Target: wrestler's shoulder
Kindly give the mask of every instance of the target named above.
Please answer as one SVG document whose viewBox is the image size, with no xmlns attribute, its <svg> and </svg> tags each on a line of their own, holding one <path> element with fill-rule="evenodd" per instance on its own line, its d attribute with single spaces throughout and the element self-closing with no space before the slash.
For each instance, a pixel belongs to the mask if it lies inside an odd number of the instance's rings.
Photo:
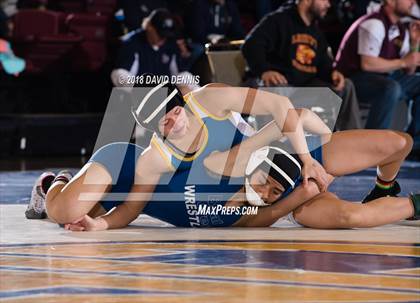
<svg viewBox="0 0 420 303">
<path fill-rule="evenodd" d="M 140 158 L 139 159 L 139 163 L 144 171 L 163 174 L 162 173 L 170 172 L 170 169 L 158 148 L 158 147 L 153 144 L 150 144 L 143 152 Z"/>
</svg>

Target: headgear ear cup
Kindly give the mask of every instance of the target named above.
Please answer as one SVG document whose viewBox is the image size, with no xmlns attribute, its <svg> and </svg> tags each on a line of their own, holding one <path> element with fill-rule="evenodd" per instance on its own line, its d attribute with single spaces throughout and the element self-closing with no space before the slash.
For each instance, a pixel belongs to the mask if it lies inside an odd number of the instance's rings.
<svg viewBox="0 0 420 303">
<path fill-rule="evenodd" d="M 158 131 L 158 122 L 165 114 L 177 106 L 183 107 L 185 104 L 181 92 L 173 85 L 167 81 L 165 81 L 153 87 L 137 87 L 133 89 L 132 94 L 134 102 L 132 109 L 132 113 L 136 122 L 144 128 L 154 131 Z"/>
<path fill-rule="evenodd" d="M 253 152 L 249 158 L 245 173 L 246 177 L 245 184 L 246 195 L 249 203 L 255 206 L 265 206 L 267 205 L 255 191 L 250 184 L 249 179 L 252 173 L 253 173 L 258 169 L 265 171 L 268 175 L 283 186 L 285 190 L 283 194 L 294 189 L 296 182 L 300 176 L 301 172 L 301 163 L 298 157 L 289 153 L 277 146 L 265 146 Z"/>
</svg>

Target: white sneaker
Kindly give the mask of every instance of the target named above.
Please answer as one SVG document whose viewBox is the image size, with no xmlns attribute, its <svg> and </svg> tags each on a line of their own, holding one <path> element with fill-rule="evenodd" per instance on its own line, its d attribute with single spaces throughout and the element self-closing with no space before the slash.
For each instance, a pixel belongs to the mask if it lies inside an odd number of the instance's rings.
<svg viewBox="0 0 420 303">
<path fill-rule="evenodd" d="M 55 178 L 55 174 L 51 172 L 45 172 L 37 178 L 34 185 L 32 190 L 30 202 L 25 212 L 26 219 L 44 219 L 47 217 L 45 205 L 45 198 L 46 192 Z"/>
</svg>

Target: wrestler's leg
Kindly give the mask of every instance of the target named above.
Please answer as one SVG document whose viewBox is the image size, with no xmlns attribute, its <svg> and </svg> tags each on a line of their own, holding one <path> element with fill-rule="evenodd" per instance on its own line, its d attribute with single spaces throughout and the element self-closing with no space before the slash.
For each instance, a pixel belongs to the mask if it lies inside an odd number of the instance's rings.
<svg viewBox="0 0 420 303">
<path fill-rule="evenodd" d="M 413 144 L 413 140 L 408 134 L 396 131 L 388 130 L 350 130 L 334 133 L 331 137 L 329 142 L 323 145 L 322 151 L 323 153 L 323 165 L 327 172 L 335 176 L 350 174 L 363 170 L 367 168 L 377 166 L 378 172 L 378 176 L 383 180 L 393 180 L 396 176 L 402 163 L 411 150 Z"/>
<path fill-rule="evenodd" d="M 358 228 L 373 227 L 388 224 L 414 216 L 414 209 L 413 202 L 408 198 L 383 197 L 372 201 L 366 204 L 354 203 L 342 200 L 330 192 L 326 192 L 318 195 L 301 206 L 296 209 L 293 213 L 294 219 L 299 223 L 307 227 L 324 229 L 341 228 Z"/>
<path fill-rule="evenodd" d="M 108 191 L 111 189 L 112 179 L 108 171 L 100 164 L 93 162 L 89 162 L 73 177 L 69 183 L 65 183 L 60 181 L 54 183 L 47 192 L 46 199 L 46 206 L 48 217 L 60 224 L 73 222 L 91 211 Z M 98 212 L 97 207 L 94 212 Z"/>
<path fill-rule="evenodd" d="M 94 216 L 106 212 L 97 205 L 99 201 L 104 208 L 109 209 L 121 203 L 126 199 L 123 196 L 129 193 L 133 183 L 137 160 L 143 151 L 143 148 L 135 144 L 120 142 L 116 142 L 104 146 L 94 153 L 89 161 L 69 183 L 59 182 L 55 182 L 48 191 L 46 198 L 46 206 L 49 217 L 61 224 L 70 223 L 74 222 L 89 213 Z M 106 201 L 102 198 L 111 190 L 118 193 L 117 201 Z"/>
</svg>

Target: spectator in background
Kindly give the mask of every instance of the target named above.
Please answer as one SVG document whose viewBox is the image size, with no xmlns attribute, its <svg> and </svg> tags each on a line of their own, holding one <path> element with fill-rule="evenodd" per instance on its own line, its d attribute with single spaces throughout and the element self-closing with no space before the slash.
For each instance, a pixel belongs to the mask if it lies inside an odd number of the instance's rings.
<svg viewBox="0 0 420 303">
<path fill-rule="evenodd" d="M 248 85 L 255 86 L 260 78 L 266 86 L 282 86 L 286 85 L 299 86 L 321 86 L 330 87 L 336 91 L 343 99 L 336 126 L 339 130 L 361 128 L 358 104 L 353 84 L 340 73 L 332 67 L 333 60 L 328 54 L 328 45 L 323 34 L 317 27 L 317 19 L 323 18 L 327 14 L 330 4 L 328 0 L 299 0 L 297 6 L 282 12 L 275 12 L 265 17 L 251 32 L 247 37 L 243 46 L 242 51 L 249 67 L 249 78 Z"/>
<path fill-rule="evenodd" d="M 11 45 L 8 41 L 11 35 L 11 24 L 8 19 L 7 15 L 4 12 L 0 5 L 0 71 L 12 75 L 18 76 L 25 68 L 25 61 L 22 59 L 14 55 Z"/>
<path fill-rule="evenodd" d="M 414 0 L 386 0 L 379 12 L 366 15 L 357 20 L 348 31 L 344 37 L 337 55 L 337 68 L 352 79 L 356 87 L 357 94 L 360 100 L 370 103 L 371 107 L 367 122 L 366 128 L 381 129 L 390 128 L 396 104 L 401 100 L 413 101 L 412 112 L 412 122 L 407 130 L 415 139 L 414 149 L 420 151 L 420 76 L 414 72 L 420 64 L 420 54 L 419 50 L 420 36 L 420 21 L 414 21 L 409 28 L 400 22 L 401 17 L 410 15 Z"/>
<path fill-rule="evenodd" d="M 179 73 L 177 57 L 181 55 L 175 39 L 178 34 L 176 23 L 171 13 L 165 9 L 156 9 L 143 22 L 142 29 L 129 35 L 123 43 L 119 52 L 115 68 L 111 74 L 112 81 L 115 86 L 127 86 L 125 79 L 146 73 L 157 75 L 175 75 Z"/>
<path fill-rule="evenodd" d="M 185 76 L 192 77 L 188 72 L 181 71 L 178 64 L 180 58 L 187 55 L 183 45 L 177 45 L 180 43 L 176 41 L 179 34 L 176 21 L 171 13 L 165 9 L 157 9 L 144 19 L 140 30 L 131 32 L 123 43 L 119 52 L 115 68 L 111 73 L 111 79 L 114 85 L 120 87 L 133 87 L 135 84 L 135 77 L 145 74 L 151 74 L 159 76 L 167 76 L 184 74 Z M 147 140 L 146 132 L 144 128 L 140 127 L 136 129 L 136 135 L 138 140 Z M 196 88 L 194 85 L 178 85 L 181 92 L 185 94 Z M 128 114 L 123 111 L 122 116 Z"/>
<path fill-rule="evenodd" d="M 186 15 L 188 31 L 194 42 L 204 44 L 208 42 L 216 43 L 222 39 L 225 40 L 231 40 L 242 39 L 245 35 L 244 31 L 241 25 L 239 12 L 235 1 L 231 0 L 195 0 L 192 4 L 188 17 Z"/>
<path fill-rule="evenodd" d="M 124 23 L 128 30 L 129 31 L 135 30 L 139 28 L 144 18 L 150 15 L 153 10 L 161 8 L 168 8 L 167 2 L 164 0 L 121 0 L 121 7 L 124 13 Z"/>
</svg>

